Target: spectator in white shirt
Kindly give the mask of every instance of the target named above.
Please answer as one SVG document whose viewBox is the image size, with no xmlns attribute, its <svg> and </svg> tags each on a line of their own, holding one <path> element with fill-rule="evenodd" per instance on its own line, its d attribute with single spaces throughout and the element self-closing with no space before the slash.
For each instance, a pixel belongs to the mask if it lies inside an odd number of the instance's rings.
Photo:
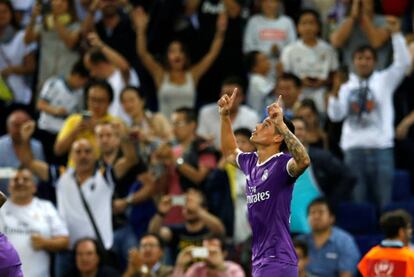
<svg viewBox="0 0 414 277">
<path fill-rule="evenodd" d="M 274 89 L 275 83 L 272 78 L 269 78 L 268 76 L 271 69 L 271 64 L 269 59 L 266 55 L 261 52 L 257 51 L 252 51 L 247 54 L 246 59 L 246 66 L 249 72 L 249 82 L 247 94 L 247 104 L 252 108 L 260 115 L 265 111 L 265 99 L 272 91 Z"/>
<path fill-rule="evenodd" d="M 325 94 L 327 90 L 327 85 L 331 82 L 331 77 L 338 67 L 338 59 L 335 50 L 326 42 L 319 38 L 321 31 L 321 23 L 319 15 L 316 11 L 308 9 L 302 11 L 298 21 L 297 27 L 300 39 L 290 44 L 284 48 L 281 57 L 284 72 L 293 73 L 301 79 L 303 84 L 302 95 L 303 98 L 311 98 L 315 103 L 320 113 L 325 113 Z"/>
<path fill-rule="evenodd" d="M 228 77 L 222 84 L 221 95 L 228 94 L 230 95 L 236 88 L 238 92 L 232 109 L 230 112 L 230 116 L 232 121 L 232 125 L 235 129 L 243 127 L 253 130 L 259 121 L 259 117 L 255 111 L 246 105 L 242 105 L 244 98 L 244 94 L 243 85 L 241 79 L 237 77 Z M 212 140 L 216 148 L 220 150 L 220 125 L 216 123 L 219 122 L 219 115 L 216 103 L 209 104 L 202 107 L 199 113 L 199 118 L 197 134 L 204 138 Z"/>
<path fill-rule="evenodd" d="M 24 276 L 33 277 L 49 277 L 50 258 L 48 253 L 67 249 L 69 242 L 68 231 L 65 224 L 59 216 L 57 211 L 51 202 L 34 197 L 36 191 L 36 187 L 33 176 L 30 170 L 26 168 L 19 168 L 14 178 L 10 179 L 9 185 L 10 199 L 0 211 L 0 231 L 5 234 L 16 249 L 21 259 Z"/>
</svg>

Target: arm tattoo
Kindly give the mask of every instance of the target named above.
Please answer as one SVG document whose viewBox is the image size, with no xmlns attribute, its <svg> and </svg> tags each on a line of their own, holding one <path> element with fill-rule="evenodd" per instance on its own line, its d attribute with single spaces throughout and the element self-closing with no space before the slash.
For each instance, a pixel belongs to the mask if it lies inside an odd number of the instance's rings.
<svg viewBox="0 0 414 277">
<path fill-rule="evenodd" d="M 308 166 L 310 162 L 310 158 L 309 157 L 306 149 L 301 143 L 295 135 L 287 128 L 278 128 L 278 131 L 283 135 L 284 139 L 289 151 L 293 157 L 294 163 L 290 162 L 289 167 L 290 173 L 295 176 L 299 176 Z"/>
</svg>

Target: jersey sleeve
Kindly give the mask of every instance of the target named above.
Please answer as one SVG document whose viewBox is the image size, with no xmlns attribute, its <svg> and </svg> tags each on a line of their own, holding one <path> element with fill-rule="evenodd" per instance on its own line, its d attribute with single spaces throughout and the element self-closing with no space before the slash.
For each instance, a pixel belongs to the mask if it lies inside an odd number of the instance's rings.
<svg viewBox="0 0 414 277">
<path fill-rule="evenodd" d="M 237 165 L 243 173 L 247 175 L 248 173 L 255 164 L 257 161 L 257 156 L 255 152 L 249 152 L 247 153 L 243 152 L 239 152 L 236 158 L 236 161 Z"/>
</svg>

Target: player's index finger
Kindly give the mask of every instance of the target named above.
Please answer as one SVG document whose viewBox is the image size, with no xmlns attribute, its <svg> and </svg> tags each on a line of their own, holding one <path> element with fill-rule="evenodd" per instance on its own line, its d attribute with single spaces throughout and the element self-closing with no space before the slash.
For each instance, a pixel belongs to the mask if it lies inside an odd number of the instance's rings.
<svg viewBox="0 0 414 277">
<path fill-rule="evenodd" d="M 230 100 L 234 100 L 236 96 L 238 91 L 237 92 L 237 88 L 234 88 L 232 94 L 230 98 Z"/>
<path fill-rule="evenodd" d="M 283 95 L 279 95 L 278 100 L 277 98 L 276 104 L 279 105 L 281 104 L 282 96 Z"/>
</svg>

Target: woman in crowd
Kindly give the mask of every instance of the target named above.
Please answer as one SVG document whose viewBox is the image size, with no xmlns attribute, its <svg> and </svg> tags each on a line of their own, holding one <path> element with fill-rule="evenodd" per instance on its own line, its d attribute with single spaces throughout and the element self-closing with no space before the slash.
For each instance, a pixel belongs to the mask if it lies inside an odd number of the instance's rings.
<svg viewBox="0 0 414 277">
<path fill-rule="evenodd" d="M 0 82 L 3 90 L 7 85 L 8 91 L 12 93 L 13 102 L 18 104 L 29 105 L 32 97 L 32 92 L 27 77 L 31 76 L 35 69 L 35 56 L 33 52 L 35 49 L 35 44 L 26 45 L 24 42 L 24 31 L 19 30 L 14 16 L 13 9 L 11 5 L 11 1 L 4 0 L 0 0 L 0 73 L 1 77 Z M 6 101 L 10 99 L 2 99 Z"/>
<path fill-rule="evenodd" d="M 133 18 L 137 32 L 137 50 L 142 62 L 152 76 L 158 91 L 158 97 L 159 109 L 165 116 L 169 117 L 173 111 L 180 107 L 195 107 L 196 87 L 199 80 L 208 69 L 219 54 L 222 47 L 227 26 L 227 19 L 224 14 L 220 15 L 217 21 L 216 34 L 212 42 L 209 52 L 195 65 L 191 65 L 188 57 L 181 42 L 177 41 L 172 41 L 167 50 L 166 64 L 162 65 L 149 52 L 146 45 L 146 32 L 148 21 L 148 17 L 142 8 L 137 8 L 133 14 Z"/>
<path fill-rule="evenodd" d="M 51 0 L 51 1 L 39 3 L 34 6 L 31 19 L 26 29 L 25 40 L 26 44 L 36 41 L 40 43 L 40 57 L 39 64 L 38 87 L 40 88 L 46 79 L 52 76 L 59 75 L 68 75 L 74 63 L 79 59 L 79 55 L 76 49 L 80 39 L 80 24 L 77 18 L 73 0 Z M 39 16 L 42 16 L 42 21 L 40 25 L 37 25 Z"/>
</svg>

